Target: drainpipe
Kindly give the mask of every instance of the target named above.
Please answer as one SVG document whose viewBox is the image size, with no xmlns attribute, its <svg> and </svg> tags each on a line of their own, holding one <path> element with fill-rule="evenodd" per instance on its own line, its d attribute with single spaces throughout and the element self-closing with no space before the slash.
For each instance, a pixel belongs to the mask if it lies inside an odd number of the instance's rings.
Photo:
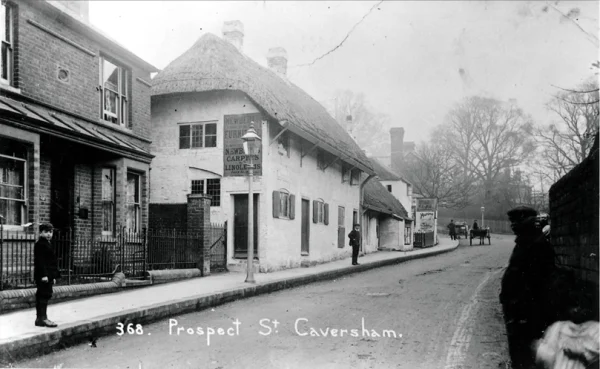
<svg viewBox="0 0 600 369">
<path fill-rule="evenodd" d="M 364 191 L 364 187 L 368 182 L 374 178 L 376 178 L 376 175 L 372 174 L 371 174 L 361 183 L 359 193 L 360 191 L 359 198 L 359 222 L 361 234 L 361 249 L 363 249 L 364 242 L 365 240 L 365 236 L 363 224 L 363 211 Z"/>
</svg>

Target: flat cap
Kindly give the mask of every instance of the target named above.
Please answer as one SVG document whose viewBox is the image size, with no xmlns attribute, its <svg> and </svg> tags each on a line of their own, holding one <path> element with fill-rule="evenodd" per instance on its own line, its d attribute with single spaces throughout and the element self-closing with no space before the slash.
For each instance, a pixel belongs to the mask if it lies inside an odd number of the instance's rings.
<svg viewBox="0 0 600 369">
<path fill-rule="evenodd" d="M 511 219 L 522 219 L 531 216 L 537 216 L 537 211 L 534 209 L 530 207 L 526 206 L 518 206 L 506 212 L 510 220 Z"/>
</svg>

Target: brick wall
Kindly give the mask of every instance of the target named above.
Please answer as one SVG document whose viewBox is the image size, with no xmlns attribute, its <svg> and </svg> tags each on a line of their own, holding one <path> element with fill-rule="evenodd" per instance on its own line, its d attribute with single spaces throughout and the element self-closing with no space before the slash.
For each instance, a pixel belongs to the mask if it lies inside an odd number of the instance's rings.
<svg viewBox="0 0 600 369">
<path fill-rule="evenodd" d="M 54 8 L 49 5 L 24 2 L 13 3 L 17 14 L 15 18 L 16 41 L 15 52 L 15 75 L 16 87 L 20 89 L 22 94 L 57 108 L 65 110 L 95 121 L 100 121 L 100 92 L 97 88 L 100 84 L 99 78 L 100 56 L 104 55 L 114 58 L 130 71 L 130 114 L 132 129 L 127 131 L 142 137 L 150 137 L 150 86 L 140 80 L 150 82 L 150 73 L 135 65 L 124 56 L 99 43 L 84 33 L 69 26 L 72 22 L 64 15 L 51 14 L 46 8 Z M 68 82 L 60 81 L 57 77 L 58 67 L 68 70 L 70 78 Z"/>
<path fill-rule="evenodd" d="M 582 162 L 552 186 L 549 193 L 550 201 L 551 236 L 557 258 L 557 264 L 564 271 L 569 272 L 575 277 L 583 296 L 583 304 L 587 305 L 591 302 L 597 306 L 589 308 L 597 314 L 599 274 L 598 269 L 599 241 L 599 228 L 598 205 L 599 201 L 598 170 L 599 165 L 598 154 L 598 135 L 590 155 Z"/>
</svg>

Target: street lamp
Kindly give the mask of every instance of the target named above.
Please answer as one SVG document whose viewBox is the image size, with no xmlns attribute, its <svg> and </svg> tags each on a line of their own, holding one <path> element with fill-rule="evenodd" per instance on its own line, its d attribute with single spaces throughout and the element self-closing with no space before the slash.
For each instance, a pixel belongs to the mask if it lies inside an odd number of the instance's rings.
<svg viewBox="0 0 600 369">
<path fill-rule="evenodd" d="M 484 211 L 485 209 L 483 205 L 481 208 L 481 218 L 482 216 L 481 220 L 482 218 L 481 223 L 481 228 L 484 228 Z"/>
<path fill-rule="evenodd" d="M 260 150 L 260 143 L 261 139 L 257 134 L 254 128 L 254 122 L 251 122 L 250 128 L 249 128 L 244 136 L 242 136 L 244 153 L 250 162 L 245 165 L 249 169 L 248 174 L 249 185 L 248 196 L 248 230 L 247 271 L 247 276 L 245 282 L 250 283 L 255 283 L 253 270 L 254 248 L 254 239 L 253 241 L 254 234 L 253 229 L 254 225 L 253 212 L 253 191 L 252 187 L 254 166 L 253 162 L 254 156 L 259 154 Z"/>
</svg>

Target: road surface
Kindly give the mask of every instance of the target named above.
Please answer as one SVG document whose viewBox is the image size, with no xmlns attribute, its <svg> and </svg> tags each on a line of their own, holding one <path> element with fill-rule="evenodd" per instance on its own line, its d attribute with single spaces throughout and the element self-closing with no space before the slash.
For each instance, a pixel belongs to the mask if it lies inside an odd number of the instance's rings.
<svg viewBox="0 0 600 369">
<path fill-rule="evenodd" d="M 463 239 L 458 249 L 449 253 L 358 273 L 341 278 L 233 302 L 211 309 L 173 317 L 153 324 L 135 327 L 115 327 L 115 335 L 97 338 L 96 347 L 82 344 L 41 357 L 17 363 L 14 367 L 143 368 L 203 368 L 214 369 L 237 368 L 400 368 L 412 369 L 491 368 L 508 368 L 507 347 L 498 297 L 499 281 L 513 246 L 513 237 L 493 235 L 491 246 L 469 246 Z"/>
</svg>

